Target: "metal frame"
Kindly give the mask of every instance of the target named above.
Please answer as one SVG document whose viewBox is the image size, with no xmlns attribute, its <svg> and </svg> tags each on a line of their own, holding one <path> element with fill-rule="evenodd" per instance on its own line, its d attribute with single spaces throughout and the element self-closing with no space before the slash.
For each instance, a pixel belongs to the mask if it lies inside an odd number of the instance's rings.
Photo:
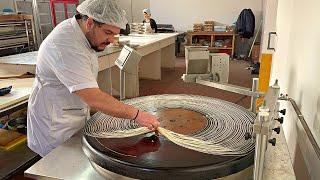
<svg viewBox="0 0 320 180">
<path fill-rule="evenodd" d="M 268 37 L 268 41 L 267 50 L 271 50 L 275 51 L 275 50 L 274 46 L 273 48 L 270 47 L 271 43 L 271 35 L 277 35 L 277 33 L 275 32 L 269 32 Z"/>
<path fill-rule="evenodd" d="M 36 40 L 38 47 L 37 47 L 38 49 L 40 45 L 43 40 L 43 38 L 41 30 L 40 20 L 38 8 L 37 0 L 33 0 L 32 2 L 33 12 L 34 20 L 34 24 L 36 28 L 34 29 L 36 29 L 34 33 L 36 34 Z"/>
<path fill-rule="evenodd" d="M 37 49 L 36 44 L 35 27 L 33 19 L 33 16 L 29 15 L 7 15 L 9 16 L 4 15 L 2 19 L 0 21 L 0 27 L 8 27 L 17 26 L 20 28 L 17 30 L 15 30 L 9 34 L 4 34 L 0 35 L 0 42 L 2 41 L 1 45 L 0 46 L 0 50 L 11 49 L 19 47 L 21 47 L 21 50 L 28 47 L 28 51 L 32 51 L 36 49 Z"/>
<path fill-rule="evenodd" d="M 276 144 L 276 138 L 270 139 L 272 135 L 273 129 L 275 122 L 279 116 L 279 104 L 278 100 L 280 92 L 277 79 L 274 85 L 269 87 L 269 89 L 266 94 L 262 93 L 258 91 L 258 87 L 259 79 L 254 77 L 251 91 L 250 89 L 228 84 L 219 83 L 202 80 L 200 76 L 196 78 L 196 83 L 216 88 L 227 91 L 245 95 L 247 96 L 251 96 L 251 111 L 256 113 L 256 104 L 257 98 L 264 96 L 264 105 L 259 108 L 259 112 L 257 117 L 252 126 L 253 130 L 252 135 L 250 133 L 248 138 L 255 137 L 256 142 L 255 147 L 254 170 L 254 175 L 253 173 L 254 180 L 262 180 L 265 157 L 265 153 L 267 149 L 268 142 L 274 145 Z"/>
<path fill-rule="evenodd" d="M 271 140 L 272 132 L 273 132 L 274 122 L 278 117 L 279 107 L 278 99 L 280 92 L 280 88 L 277 83 L 277 80 L 274 85 L 270 87 L 264 99 L 264 105 L 259 108 L 259 112 L 257 117 L 253 125 L 253 136 L 254 134 L 256 140 L 255 151 L 254 175 L 254 180 L 260 180 L 264 177 L 262 177 L 263 173 L 265 153 L 267 149 L 267 145 Z M 276 141 L 275 138 L 273 141 L 275 146 Z"/>
<path fill-rule="evenodd" d="M 62 3 L 64 6 L 64 11 L 65 19 L 66 19 L 70 18 L 68 16 L 68 9 L 67 5 L 70 4 L 75 4 L 77 6 L 79 4 L 79 0 L 50 0 L 50 5 L 52 20 L 54 27 L 57 25 L 56 14 L 55 8 L 55 4 L 57 4 Z"/>
<path fill-rule="evenodd" d="M 30 44 L 29 34 L 28 23 L 25 19 L 24 21 L 26 32 L 27 40 L 28 44 L 28 48 L 30 52 L 31 51 Z"/>
<path fill-rule="evenodd" d="M 289 97 L 286 95 L 281 95 L 279 99 L 280 100 L 282 100 L 289 101 L 293 107 L 295 111 L 297 116 L 301 123 L 311 144 L 312 145 L 319 160 L 320 160 L 320 148 L 311 131 L 307 124 L 307 123 L 299 108 L 294 99 Z"/>
<path fill-rule="evenodd" d="M 120 70 L 120 100 L 124 100 L 126 98 L 125 95 L 126 94 L 125 91 L 125 83 L 126 85 L 125 76 L 125 71 L 121 69 Z"/>
<path fill-rule="evenodd" d="M 259 80 L 258 78 L 253 78 L 252 89 L 251 88 L 252 92 L 256 93 L 258 92 Z M 256 102 L 258 97 L 252 96 L 251 99 L 251 104 L 250 108 L 252 112 L 256 113 L 257 105 L 256 107 Z"/>
<path fill-rule="evenodd" d="M 198 78 L 196 78 L 196 83 L 215 88 L 223 90 L 240 94 L 248 96 L 259 97 L 263 97 L 264 93 L 256 92 L 251 91 L 249 88 L 246 88 L 239 86 L 223 83 L 209 82 L 211 81 L 202 80 Z"/>
</svg>

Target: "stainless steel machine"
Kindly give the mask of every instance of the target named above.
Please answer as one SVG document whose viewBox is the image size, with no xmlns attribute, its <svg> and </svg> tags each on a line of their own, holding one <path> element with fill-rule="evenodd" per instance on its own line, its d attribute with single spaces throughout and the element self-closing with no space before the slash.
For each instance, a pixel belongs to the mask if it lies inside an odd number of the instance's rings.
<svg viewBox="0 0 320 180">
<path fill-rule="evenodd" d="M 217 155 L 211 155 L 191 150 L 178 146 L 162 136 L 158 137 L 151 133 L 128 138 L 114 139 L 92 137 L 87 135 L 83 135 L 83 149 L 90 161 L 93 167 L 102 175 L 106 175 L 110 171 L 125 177 L 144 179 L 209 179 L 226 177 L 240 172 L 254 165 L 254 171 L 253 175 L 254 180 L 261 180 L 263 172 L 264 159 L 268 144 L 276 145 L 276 140 L 273 136 L 273 132 L 279 133 L 280 129 L 277 121 L 283 123 L 283 118 L 279 117 L 279 112 L 285 114 L 285 110 L 279 111 L 279 105 L 278 101 L 280 89 L 277 80 L 269 89 L 266 93 L 258 92 L 258 79 L 254 77 L 252 88 L 250 89 L 223 83 L 213 82 L 211 78 L 199 75 L 187 80 L 189 82 L 193 80 L 196 83 L 244 95 L 251 96 L 251 108 L 247 110 L 240 106 L 217 99 L 199 96 L 181 95 L 163 95 L 142 97 L 125 100 L 124 102 L 143 109 L 160 117 L 161 126 L 180 133 L 196 137 L 202 135 L 222 137 L 221 142 L 240 142 L 240 146 L 244 146 L 248 149 L 245 154 L 239 156 Z M 116 62 L 117 66 L 121 69 L 121 73 L 128 72 L 133 68 L 137 68 L 138 63 L 141 57 L 132 49 L 125 46 Z M 97 113 L 88 121 L 107 122 L 117 120 L 101 113 Z M 263 98 L 264 102 L 262 106 L 258 108 L 256 104 L 258 98 Z M 133 128 L 137 127 L 129 121 L 118 126 L 120 127 L 126 124 Z M 125 98 L 122 89 L 121 98 Z M 235 131 L 239 132 L 235 134 L 229 134 L 225 132 L 235 133 Z M 230 132 L 227 128 L 231 128 Z"/>
<path fill-rule="evenodd" d="M 186 82 L 194 82 L 196 78 L 200 77 L 206 79 L 210 79 L 211 81 L 223 83 L 228 83 L 229 73 L 229 62 L 230 56 L 225 53 L 210 53 L 207 46 L 186 46 L 185 49 L 186 69 L 186 73 L 181 78 Z"/>
</svg>

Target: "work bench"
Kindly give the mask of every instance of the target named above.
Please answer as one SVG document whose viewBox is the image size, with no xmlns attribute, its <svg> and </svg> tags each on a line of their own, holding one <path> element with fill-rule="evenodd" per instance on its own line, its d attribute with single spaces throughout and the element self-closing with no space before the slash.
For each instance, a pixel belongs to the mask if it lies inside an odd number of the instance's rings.
<svg viewBox="0 0 320 180">
<path fill-rule="evenodd" d="M 119 41 L 130 41 L 130 45 L 134 45 L 136 50 L 143 56 L 139 65 L 139 71 L 135 74 L 130 74 L 126 75 L 126 97 L 135 97 L 139 95 L 139 78 L 159 80 L 161 79 L 161 67 L 172 68 L 174 67 L 175 47 L 175 39 L 178 34 L 176 33 L 164 33 L 162 34 L 141 35 L 129 36 L 121 36 Z M 117 47 L 110 46 L 105 49 L 105 51 L 97 53 L 98 57 L 99 66 L 98 83 L 100 88 L 106 92 L 111 93 L 112 90 L 113 95 L 118 95 L 120 83 L 120 73 L 114 62 L 119 55 L 122 48 L 115 46 Z M 9 76 L 15 76 L 23 74 L 27 72 L 35 73 L 37 54 L 37 52 L 28 52 L 30 53 L 19 54 L 10 56 L 0 57 L 0 77 Z M 25 103 L 29 97 L 34 79 L 33 78 L 25 79 L 11 79 L 0 79 L 0 87 L 5 87 L 13 84 L 13 88 L 11 93 L 0 98 L 0 113 L 8 108 L 21 103 Z"/>
</svg>

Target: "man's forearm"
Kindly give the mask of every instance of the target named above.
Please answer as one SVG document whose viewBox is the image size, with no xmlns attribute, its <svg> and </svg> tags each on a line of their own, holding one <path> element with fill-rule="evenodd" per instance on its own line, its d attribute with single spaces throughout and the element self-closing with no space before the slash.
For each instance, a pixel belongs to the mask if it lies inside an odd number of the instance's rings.
<svg viewBox="0 0 320 180">
<path fill-rule="evenodd" d="M 101 90 L 97 88 L 93 88 L 91 89 L 86 89 L 75 92 L 76 96 L 77 95 L 92 108 L 93 108 L 102 112 L 109 115 L 121 118 L 132 119 L 136 116 L 137 112 L 137 109 L 132 106 L 128 105 L 125 104 L 121 102 L 114 98 L 110 95 L 101 91 Z"/>
</svg>

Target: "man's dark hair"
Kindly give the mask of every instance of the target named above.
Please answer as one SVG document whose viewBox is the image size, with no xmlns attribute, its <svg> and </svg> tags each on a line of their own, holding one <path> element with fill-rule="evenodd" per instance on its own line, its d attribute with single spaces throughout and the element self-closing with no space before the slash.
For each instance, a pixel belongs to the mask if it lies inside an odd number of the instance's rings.
<svg viewBox="0 0 320 180">
<path fill-rule="evenodd" d="M 75 15 L 75 17 L 77 20 L 80 19 L 86 21 L 89 17 L 86 15 L 84 15 L 79 13 Z M 106 23 L 102 23 L 97 21 L 93 19 L 93 22 L 99 26 L 103 25 L 104 24 Z"/>
</svg>

